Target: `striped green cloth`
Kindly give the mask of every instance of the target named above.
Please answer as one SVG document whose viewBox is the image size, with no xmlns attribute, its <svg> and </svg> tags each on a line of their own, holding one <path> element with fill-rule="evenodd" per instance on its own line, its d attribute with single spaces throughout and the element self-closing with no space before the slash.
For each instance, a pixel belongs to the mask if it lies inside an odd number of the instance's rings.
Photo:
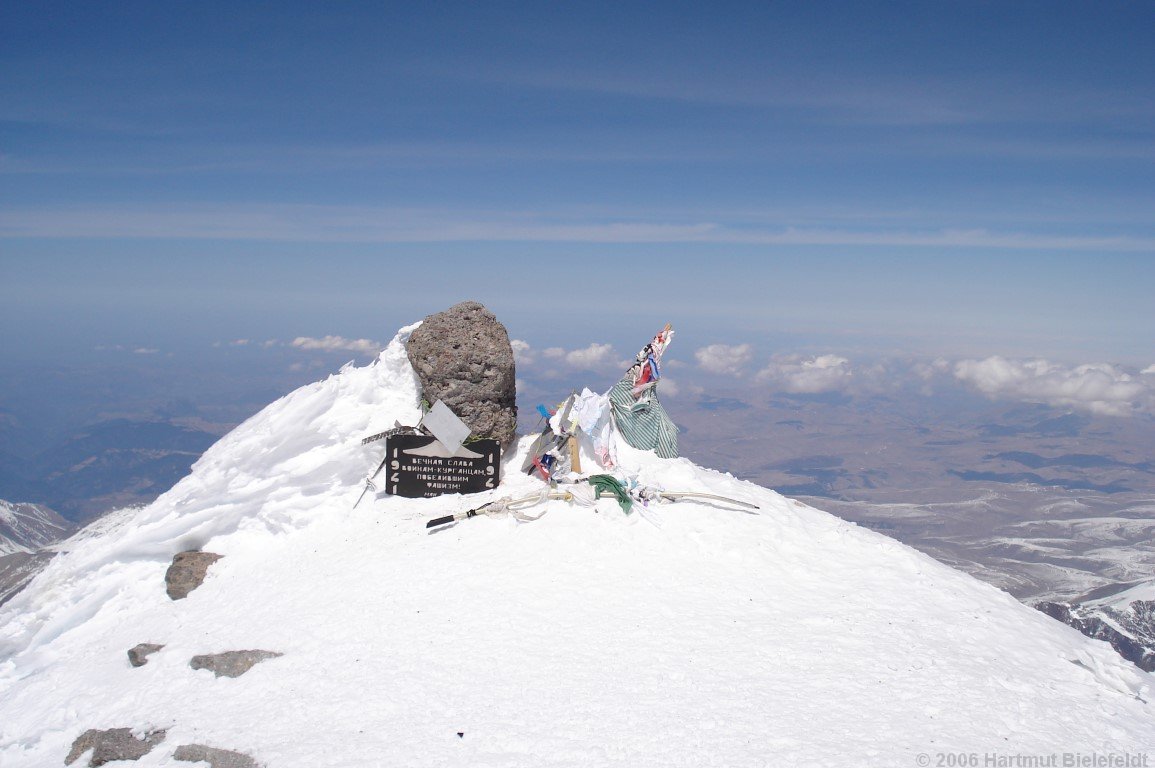
<svg viewBox="0 0 1155 768">
<path fill-rule="evenodd" d="M 639 401 L 635 400 L 632 393 L 633 383 L 632 378 L 628 376 L 613 386 L 608 394 L 616 426 L 628 444 L 640 450 L 652 450 L 661 458 L 678 458 L 677 429 L 659 401 L 655 389 Z"/>
</svg>

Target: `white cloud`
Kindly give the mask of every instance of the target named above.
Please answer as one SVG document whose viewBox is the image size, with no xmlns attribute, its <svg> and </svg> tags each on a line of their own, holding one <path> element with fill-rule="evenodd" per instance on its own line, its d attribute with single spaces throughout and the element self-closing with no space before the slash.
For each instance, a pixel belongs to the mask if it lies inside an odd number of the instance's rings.
<svg viewBox="0 0 1155 768">
<path fill-rule="evenodd" d="M 618 364 L 612 345 L 608 344 L 591 343 L 587 348 L 567 352 L 564 358 L 567 364 L 576 368 L 597 369 Z"/>
<path fill-rule="evenodd" d="M 383 346 L 377 342 L 366 339 L 351 340 L 340 336 L 329 335 L 321 338 L 298 337 L 291 342 L 291 346 L 304 350 L 341 351 L 348 351 L 365 354 L 378 354 Z"/>
<path fill-rule="evenodd" d="M 752 347 L 748 344 L 733 345 L 719 344 L 712 344 L 695 351 L 694 355 L 698 362 L 699 367 L 709 372 L 719 374 L 738 377 L 742 376 L 745 368 L 752 356 Z"/>
<path fill-rule="evenodd" d="M 149 348 L 141 347 L 133 350 L 135 354 L 148 355 L 157 354 L 160 350 L 153 348 Z"/>
<path fill-rule="evenodd" d="M 550 347 L 538 350 L 523 340 L 515 339 L 510 341 L 520 372 L 526 373 L 530 378 L 557 379 L 564 378 L 574 371 L 606 371 L 616 369 L 626 370 L 632 363 L 619 360 L 612 344 L 592 343 L 585 347 L 573 350 L 560 347 Z"/>
<path fill-rule="evenodd" d="M 914 384 L 917 392 L 926 397 L 931 397 L 934 393 L 934 386 L 941 381 L 943 377 L 950 378 L 953 374 L 953 364 L 948 360 L 941 357 L 929 362 L 919 361 L 910 364 L 909 371 L 914 378 Z"/>
<path fill-rule="evenodd" d="M 658 386 L 661 395 L 673 397 L 678 397 L 680 393 L 680 388 L 675 381 L 673 381 L 665 377 L 662 377 Z"/>
<path fill-rule="evenodd" d="M 535 359 L 535 355 L 529 343 L 523 340 L 517 339 L 511 339 L 510 343 L 513 353 L 516 365 L 531 365 Z"/>
<path fill-rule="evenodd" d="M 924 381 L 930 381 L 938 376 L 951 373 L 952 367 L 951 363 L 943 358 L 938 358 L 933 361 L 928 363 L 924 362 L 916 362 L 910 367 L 913 374 Z"/>
<path fill-rule="evenodd" d="M 756 377 L 758 381 L 766 383 L 791 393 L 817 393 L 840 390 L 850 384 L 854 376 L 849 359 L 834 355 L 825 355 L 814 357 L 804 357 L 796 355 L 774 357 L 771 363 L 759 372 Z"/>
<path fill-rule="evenodd" d="M 1155 375 L 1155 363 L 1154 365 L 1149 366 L 1140 372 L 1143 375 Z"/>
<path fill-rule="evenodd" d="M 954 366 L 954 376 L 992 398 L 1005 398 L 1047 403 L 1053 406 L 1078 408 L 1102 415 L 1123 416 L 1155 410 L 1155 386 L 1145 380 L 1131 375 L 1118 366 L 1107 364 L 1093 364 L 1070 367 L 1054 364 L 1042 359 L 1016 360 L 995 356 L 980 360 L 964 360 Z"/>
<path fill-rule="evenodd" d="M 250 339 L 237 339 L 230 342 L 230 346 L 246 346 L 250 343 Z"/>
</svg>

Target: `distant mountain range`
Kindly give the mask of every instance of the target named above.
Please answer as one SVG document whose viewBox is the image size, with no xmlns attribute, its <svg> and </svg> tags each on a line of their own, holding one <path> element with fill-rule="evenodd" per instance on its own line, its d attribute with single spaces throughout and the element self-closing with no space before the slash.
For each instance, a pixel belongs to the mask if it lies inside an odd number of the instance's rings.
<svg viewBox="0 0 1155 768">
<path fill-rule="evenodd" d="M 114 418 L 75 431 L 31 459 L 23 459 L 8 452 L 0 456 L 0 498 L 22 499 L 18 502 L 0 500 L 0 605 L 20 591 L 56 555 L 51 546 L 74 534 L 77 524 L 96 520 L 113 510 L 147 504 L 184 477 L 201 454 L 219 438 L 217 434 L 176 420 Z"/>
<path fill-rule="evenodd" d="M 1051 602 L 1039 603 L 1036 607 L 1045 613 L 1073 627 L 1089 637 L 1106 641 L 1121 655 L 1148 672 L 1155 671 L 1155 580 L 1149 580 L 1124 591 L 1102 596 L 1093 594 L 1069 603 Z"/>
<path fill-rule="evenodd" d="M 0 498 L 14 498 L 49 506 L 71 521 L 85 521 L 117 508 L 150 502 L 184 476 L 199 456 L 218 439 L 218 435 L 187 425 L 159 419 L 143 420 L 119 418 L 100 422 L 75 432 L 30 460 L 7 456 L 0 474 Z"/>
<path fill-rule="evenodd" d="M 74 527 L 71 523 L 46 506 L 27 503 L 16 503 L 0 500 L 0 555 L 19 553 L 32 554 L 70 534 Z"/>
<path fill-rule="evenodd" d="M 72 533 L 74 526 L 54 511 L 42 505 L 11 502 L 0 500 L 0 605 L 21 590 L 47 563 L 53 556 L 53 552 L 46 552 L 45 548 L 61 540 Z"/>
</svg>

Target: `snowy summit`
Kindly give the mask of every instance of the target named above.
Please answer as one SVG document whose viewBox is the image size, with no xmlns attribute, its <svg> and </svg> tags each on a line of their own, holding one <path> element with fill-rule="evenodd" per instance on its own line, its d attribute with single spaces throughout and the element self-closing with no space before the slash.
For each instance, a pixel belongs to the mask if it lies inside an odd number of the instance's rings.
<svg viewBox="0 0 1155 768">
<path fill-rule="evenodd" d="M 98 750 L 80 737 L 111 729 L 149 750 L 128 766 L 210 765 L 212 750 L 228 750 L 269 768 L 341 766 L 623 766 L 945 766 L 943 755 L 978 755 L 976 765 L 1015 765 L 1014 756 L 1135 755 L 1155 743 L 1151 679 L 1111 650 L 985 584 L 881 535 L 716 471 L 617 445 L 620 467 L 647 486 L 716 494 L 758 505 L 757 512 L 686 499 L 627 515 L 611 498 L 583 508 L 557 499 L 534 510 L 548 513 L 534 522 L 483 516 L 428 533 L 425 522 L 503 497 L 542 491 L 543 482 L 518 471 L 533 438 L 524 438 L 505 460 L 500 487 L 482 494 L 414 500 L 371 493 L 353 507 L 384 447 L 360 438 L 420 419 L 419 391 L 402 342 L 415 326 L 403 329 L 373 365 L 348 368 L 272 403 L 207 451 L 184 480 L 143 510 L 129 510 L 61 546 L 62 554 L 0 610 L 0 766 L 95 765 Z M 178 601 L 166 594 L 165 574 L 177 553 L 200 549 L 220 555 L 199 587 Z M 193 659 L 256 649 L 268 653 L 237 677 L 216 672 Z M 142 644 L 157 645 L 139 668 L 126 655 Z"/>
</svg>

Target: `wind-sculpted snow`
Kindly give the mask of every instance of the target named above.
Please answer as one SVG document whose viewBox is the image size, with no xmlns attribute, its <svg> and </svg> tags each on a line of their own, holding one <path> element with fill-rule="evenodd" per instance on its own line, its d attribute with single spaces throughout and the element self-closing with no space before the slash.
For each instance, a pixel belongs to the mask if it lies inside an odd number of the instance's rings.
<svg viewBox="0 0 1155 768">
<path fill-rule="evenodd" d="M 166 729 L 166 741 L 136 763 L 142 768 L 170 765 L 177 744 L 209 744 L 241 752 L 268 766 L 481 765 L 520 768 L 543 766 L 913 766 L 920 754 L 1045 755 L 1067 752 L 1118 754 L 1148 749 L 1155 729 L 1149 677 L 1098 643 L 1001 593 L 894 541 L 720 472 L 619 447 L 622 462 L 643 484 L 718 494 L 758 504 L 758 514 L 689 500 L 626 516 L 610 498 L 586 508 L 550 501 L 536 523 L 483 516 L 428 534 L 425 520 L 541 489 L 540 481 L 515 471 L 522 456 L 507 457 L 502 486 L 492 493 L 419 500 L 371 495 L 351 509 L 383 446 L 360 446 L 359 437 L 418 418 L 416 387 L 396 341 L 373 367 L 349 369 L 276 402 L 209 450 L 186 480 L 126 524 L 75 544 L 0 614 L 7 658 L 0 663 L 0 765 L 60 765 L 74 739 L 90 728 Z M 178 603 L 165 596 L 163 573 L 173 553 L 198 545 L 223 555 L 200 588 Z M 188 667 L 193 657 L 255 647 L 283 654 L 233 680 Z M 141 668 L 132 668 L 124 654 L 142 642 L 165 645 Z"/>
<path fill-rule="evenodd" d="M 345 491 L 365 474 L 365 450 L 358 444 L 361 437 L 401 421 L 414 424 L 420 415 L 416 383 L 400 342 L 413 328 L 404 329 L 374 365 L 358 368 L 350 366 L 326 380 L 299 389 L 267 407 L 211 447 L 192 468 L 191 474 L 146 508 L 119 513 L 106 535 L 88 538 L 65 558 L 57 558 L 38 578 L 36 587 L 13 599 L 0 614 L 0 659 L 15 652 L 30 652 L 76 625 L 76 617 L 88 617 L 102 608 L 111 590 L 126 601 L 128 585 L 152 583 L 177 552 L 199 548 L 208 541 L 252 531 L 283 533 L 302 526 L 316 517 L 316 496 Z"/>
</svg>

